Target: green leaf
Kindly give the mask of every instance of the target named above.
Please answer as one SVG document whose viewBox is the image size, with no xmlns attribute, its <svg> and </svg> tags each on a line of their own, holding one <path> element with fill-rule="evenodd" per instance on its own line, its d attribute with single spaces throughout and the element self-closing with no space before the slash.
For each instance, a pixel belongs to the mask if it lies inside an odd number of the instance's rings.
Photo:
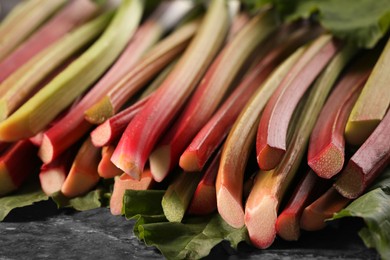
<svg viewBox="0 0 390 260">
<path fill-rule="evenodd" d="M 84 211 L 101 207 L 104 194 L 104 191 L 101 189 L 97 189 L 91 191 L 86 194 L 85 195 L 70 199 L 66 197 L 60 192 L 55 193 L 51 197 L 57 205 L 59 209 L 60 208 L 68 207 L 73 208 L 79 211 Z"/>
<path fill-rule="evenodd" d="M 390 259 L 390 180 L 390 168 L 387 171 L 383 173 L 379 180 L 374 185 L 371 190 L 354 201 L 347 207 L 338 213 L 336 213 L 333 219 L 337 219 L 345 217 L 358 217 L 363 219 L 366 223 L 366 227 L 359 231 L 359 235 L 367 246 L 368 247 L 376 249 L 383 259 Z"/>
<path fill-rule="evenodd" d="M 353 0 L 297 0 L 293 1 L 289 0 L 270 0 L 278 11 L 284 21 L 291 21 L 303 18 L 307 18 L 314 14 L 316 19 L 320 22 L 323 27 L 331 32 L 334 36 L 354 43 L 359 47 L 370 48 L 374 47 L 379 40 L 389 31 L 390 25 L 390 1 L 386 0 Z M 264 5 L 265 0 L 245 0 L 245 2 L 251 2 L 256 4 L 258 9 Z"/>
<path fill-rule="evenodd" d="M 48 196 L 41 190 L 39 182 L 35 181 L 36 182 L 30 182 L 22 187 L 16 192 L 4 197 L 0 198 L 0 221 L 3 221 L 4 219 L 13 209 L 21 207 L 28 206 L 40 201 L 48 200 Z"/>
<path fill-rule="evenodd" d="M 124 196 L 124 210 L 126 218 L 136 218 L 136 223 L 134 229 L 134 233 L 139 239 L 144 241 L 146 245 L 158 248 L 165 257 L 169 259 L 198 259 L 207 256 L 212 248 L 224 240 L 229 241 L 231 246 L 235 249 L 241 241 L 249 241 L 246 228 L 236 229 L 230 226 L 216 213 L 212 215 L 204 217 L 188 217 L 184 218 L 182 223 L 168 222 L 163 214 L 161 203 L 165 191 L 137 191 L 127 190 Z"/>
</svg>

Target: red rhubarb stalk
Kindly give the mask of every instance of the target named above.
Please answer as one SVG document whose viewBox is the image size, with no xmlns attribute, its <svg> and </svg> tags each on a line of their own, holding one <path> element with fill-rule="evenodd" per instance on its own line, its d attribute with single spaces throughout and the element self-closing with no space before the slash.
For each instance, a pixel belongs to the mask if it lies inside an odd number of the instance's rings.
<svg viewBox="0 0 390 260">
<path fill-rule="evenodd" d="M 92 1 L 88 0 L 79 0 L 77 1 L 72 1 L 59 11 L 53 18 L 48 21 L 38 30 L 31 36 L 27 40 L 0 63 L 0 83 L 4 80 L 21 66 L 37 54 L 61 38 L 67 33 L 86 21 L 95 15 L 99 9 L 98 5 Z"/>
<path fill-rule="evenodd" d="M 390 162 L 390 114 L 389 110 L 383 119 L 374 131 L 369 137 L 350 159 L 346 167 L 340 174 L 340 176 L 337 180 L 334 185 L 338 192 L 339 192 L 346 198 L 354 199 L 361 195 L 372 182 L 380 175 L 382 171 Z"/>
<path fill-rule="evenodd" d="M 281 64 L 267 80 L 264 84 L 262 84 L 244 108 L 230 131 L 222 151 L 221 159 L 216 181 L 217 203 L 218 211 L 222 218 L 230 225 L 236 228 L 241 228 L 244 224 L 244 211 L 242 203 L 243 187 L 243 179 L 249 153 L 255 136 L 260 114 L 266 103 L 281 81 L 301 55 L 304 49 L 300 49 L 288 58 L 285 62 Z"/>
<path fill-rule="evenodd" d="M 262 170 L 269 170 L 274 168 L 278 165 L 286 151 L 287 139 L 287 131 L 294 111 L 302 97 L 315 79 L 328 63 L 337 51 L 338 47 L 330 35 L 323 35 L 313 42 L 302 57 L 297 63 L 279 87 L 268 103 L 261 117 L 257 135 L 256 146 L 258 164 Z"/>
<path fill-rule="evenodd" d="M 29 177 L 33 175 L 38 174 L 41 162 L 37 156 L 36 157 L 37 148 L 30 140 L 26 139 L 14 143 L 11 147 L 6 150 L 0 158 L 0 197 L 18 189 Z"/>
<path fill-rule="evenodd" d="M 249 196 L 245 209 L 245 223 L 248 229 L 249 236 L 252 243 L 259 248 L 267 248 L 272 244 L 276 236 L 276 227 L 277 213 L 281 202 L 289 186 L 294 178 L 304 156 L 311 132 L 315 124 L 317 118 L 330 91 L 339 75 L 356 51 L 352 46 L 346 46 L 334 57 L 330 63 L 318 78 L 312 87 L 306 101 L 304 100 L 302 113 L 297 116 L 297 120 L 290 129 L 290 133 L 292 133 L 291 140 L 288 146 L 286 153 L 278 167 L 269 172 L 262 172 L 257 175 L 263 175 L 257 178 L 256 183 Z"/>
<path fill-rule="evenodd" d="M 316 173 L 320 177 L 329 179 L 339 173 L 344 165 L 344 153 L 345 147 L 344 130 L 350 113 L 359 95 L 362 88 L 372 69 L 373 60 L 361 59 L 359 63 L 350 68 L 338 83 L 328 99 L 321 112 L 311 135 L 308 153 L 308 164 Z"/>
<path fill-rule="evenodd" d="M 143 24 L 138 29 L 133 37 L 129 42 L 126 48 L 113 66 L 104 76 L 85 96 L 77 106 L 69 112 L 56 124 L 45 132 L 42 145 L 39 151 L 39 155 L 44 162 L 49 162 L 64 151 L 91 129 L 92 125 L 84 120 L 84 111 L 93 105 L 99 100 L 132 69 L 150 47 L 155 44 L 167 28 L 161 24 L 160 17 L 155 14 Z M 166 9 L 166 5 L 162 5 L 156 12 L 161 15 L 162 10 Z"/>
<path fill-rule="evenodd" d="M 170 35 L 161 41 L 148 52 L 136 66 L 125 75 L 102 97 L 91 107 L 85 111 L 85 119 L 94 124 L 98 124 L 104 122 L 104 120 L 118 112 L 128 100 L 132 97 L 163 68 L 168 64 L 186 48 L 189 42 L 196 32 L 200 24 L 200 20 L 195 20 L 184 25 L 175 31 Z"/>
<path fill-rule="evenodd" d="M 307 206 L 319 197 L 321 193 L 325 191 L 326 187 L 329 187 L 328 183 L 324 180 L 320 178 L 310 169 L 304 176 L 298 185 L 295 189 L 293 194 L 288 203 L 280 214 L 277 218 L 276 225 L 276 231 L 279 236 L 285 240 L 292 241 L 296 241 L 300 236 L 300 222 L 303 211 Z"/>
<path fill-rule="evenodd" d="M 311 231 L 315 231 L 323 229 L 326 225 L 325 220 L 331 218 L 333 214 L 338 212 L 344 208 L 351 200 L 344 197 L 339 193 L 332 187 L 316 200 L 306 207 L 303 212 L 300 221 L 300 227 L 304 230 Z"/>
<path fill-rule="evenodd" d="M 101 153 L 100 148 L 96 148 L 92 143 L 90 138 L 87 138 L 82 145 L 77 154 L 74 160 L 68 175 L 65 180 L 61 188 L 62 194 L 69 198 L 71 198 L 85 194 L 97 184 L 100 178 L 97 171 L 97 168 L 101 158 Z"/>
<path fill-rule="evenodd" d="M 154 182 L 151 173 L 149 169 L 145 169 L 142 174 L 140 180 L 135 180 L 128 175 L 129 174 L 124 173 L 120 176 L 116 177 L 112 194 L 110 200 L 110 210 L 113 215 L 119 215 L 123 214 L 122 210 L 123 204 L 123 197 L 126 190 L 148 190 L 153 186 Z"/>
<path fill-rule="evenodd" d="M 42 190 L 49 196 L 55 193 L 60 191 L 65 180 L 70 170 L 77 152 L 78 146 L 76 145 L 59 156 L 54 161 L 49 164 L 43 164 L 40 170 L 39 177 Z"/>
<path fill-rule="evenodd" d="M 181 155 L 193 138 L 209 119 L 217 108 L 220 103 L 245 62 L 259 44 L 267 38 L 269 34 L 275 30 L 277 25 L 272 12 L 264 12 L 254 17 L 226 46 L 212 64 L 181 114 L 156 148 L 149 157 L 150 167 L 155 180 L 159 182 L 163 180 L 168 174 L 178 163 Z"/>
<path fill-rule="evenodd" d="M 213 0 L 207 12 L 197 33 L 173 70 L 162 84 L 155 94 L 147 103 L 140 113 L 132 120 L 126 129 L 113 155 L 112 160 L 116 166 L 132 176 L 136 179 L 139 179 L 148 158 L 158 140 L 168 127 L 179 111 L 201 78 L 211 61 L 222 45 L 228 29 L 228 14 L 226 2 L 222 0 Z"/>
<path fill-rule="evenodd" d="M 204 166 L 210 157 L 225 139 L 235 121 L 245 105 L 265 79 L 266 79 L 275 68 L 281 62 L 297 48 L 311 38 L 307 30 L 302 30 L 301 32 L 293 33 L 291 37 L 286 40 L 281 44 L 272 41 L 270 49 L 265 48 L 267 55 L 258 62 L 229 97 L 222 105 L 213 116 L 202 128 L 197 134 L 186 149 L 181 156 L 179 161 L 180 167 L 186 171 L 201 171 Z"/>
<path fill-rule="evenodd" d="M 205 215 L 209 214 L 213 212 L 217 209 L 216 192 L 215 184 L 216 178 L 218 171 L 221 154 L 222 149 L 220 149 L 213 159 L 209 166 L 207 168 L 195 191 L 192 199 L 189 206 L 188 211 L 189 214 L 200 215 Z"/>
<path fill-rule="evenodd" d="M 115 149 L 115 145 L 109 145 L 111 146 L 106 146 L 102 147 L 101 154 L 102 157 L 99 163 L 97 170 L 100 177 L 105 178 L 113 178 L 122 174 L 124 172 L 123 171 L 116 167 L 111 161 L 111 157 Z"/>
</svg>

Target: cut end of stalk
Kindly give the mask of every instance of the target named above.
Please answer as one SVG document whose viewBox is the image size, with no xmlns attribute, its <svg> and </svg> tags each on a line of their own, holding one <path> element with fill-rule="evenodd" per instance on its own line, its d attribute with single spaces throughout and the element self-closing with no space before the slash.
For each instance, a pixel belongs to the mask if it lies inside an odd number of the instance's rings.
<svg viewBox="0 0 390 260">
<path fill-rule="evenodd" d="M 259 151 L 258 152 L 257 157 L 257 161 L 259 166 L 261 170 L 268 171 L 274 169 L 281 161 L 285 153 L 285 150 L 273 147 L 266 145 L 264 148 Z"/>
<path fill-rule="evenodd" d="M 4 165 L 2 164 L 0 164 L 0 197 L 9 193 L 17 189 L 17 187 L 13 182 L 13 181 Z"/>
<path fill-rule="evenodd" d="M 285 213 L 280 215 L 277 219 L 276 226 L 276 231 L 279 236 L 283 239 L 289 241 L 296 241 L 299 239 L 300 235 L 300 228 L 299 221 L 296 215 L 287 213 Z"/>
<path fill-rule="evenodd" d="M 333 144 L 330 144 L 325 148 L 318 154 L 314 157 L 308 160 L 308 164 L 319 177 L 327 179 L 330 179 L 342 170 L 344 163 L 344 153 Z"/>
<path fill-rule="evenodd" d="M 360 196 L 363 192 L 365 187 L 364 188 L 364 183 L 363 174 L 359 168 L 360 167 L 355 166 L 351 166 L 351 163 L 349 163 L 334 184 L 335 189 L 344 197 L 350 199 L 354 199 Z"/>
<path fill-rule="evenodd" d="M 110 210 L 113 215 L 121 215 L 122 213 L 123 201 L 123 197 L 126 190 L 147 190 L 152 186 L 153 182 L 151 174 L 149 170 L 145 170 L 140 181 L 134 179 L 125 173 L 120 176 L 115 177 L 115 181 L 113 190 L 110 201 Z"/>
<path fill-rule="evenodd" d="M 59 171 L 55 169 L 53 169 L 48 171 L 42 172 L 39 174 L 40 184 L 41 182 L 41 187 L 44 193 L 49 196 L 61 190 L 63 184 L 66 178 L 65 174 L 63 174 L 63 171 Z"/>
<path fill-rule="evenodd" d="M 43 136 L 41 140 L 41 143 L 39 151 L 38 150 L 38 155 L 42 161 L 46 164 L 50 163 L 54 158 L 54 147 L 50 139 L 44 133 Z"/>
<path fill-rule="evenodd" d="M 200 171 L 202 170 L 199 164 L 197 159 L 198 159 L 197 153 L 194 151 L 185 151 L 181 156 L 179 162 L 180 167 L 184 170 L 188 172 L 195 172 Z"/>
<path fill-rule="evenodd" d="M 182 202 L 180 198 L 176 192 L 172 190 L 169 194 L 165 194 L 162 200 L 162 207 L 165 215 L 168 221 L 173 222 L 181 222 L 184 216 L 185 212 L 185 207 L 183 207 Z M 165 199 L 168 197 L 169 195 L 169 199 Z"/>
<path fill-rule="evenodd" d="M 118 152 L 114 152 L 113 156 L 111 157 L 111 161 L 116 167 L 120 169 L 133 178 L 137 180 L 140 180 L 142 172 L 142 171 L 135 162 L 123 155 Z"/>
<path fill-rule="evenodd" d="M 355 146 L 359 146 L 363 144 L 375 129 L 381 121 L 382 120 L 371 120 L 367 121 L 348 121 L 346 125 L 345 132 L 345 138 L 348 143 Z"/>
<path fill-rule="evenodd" d="M 110 99 L 106 96 L 90 108 L 89 109 L 85 111 L 85 119 L 92 124 L 100 124 L 115 114 L 115 112 Z"/>
<path fill-rule="evenodd" d="M 205 215 L 209 214 L 213 212 L 217 209 L 216 192 L 215 186 L 205 185 L 201 183 L 200 183 L 197 188 L 195 192 L 192 200 L 189 207 L 188 212 L 189 214 L 200 215 Z"/>
<path fill-rule="evenodd" d="M 269 196 L 264 196 L 258 203 L 255 207 L 250 208 L 246 207 L 245 214 L 245 224 L 247 227 L 250 239 L 252 244 L 257 247 L 263 249 L 268 248 L 273 242 L 276 236 L 277 207 L 278 203 L 276 199 Z"/>
<path fill-rule="evenodd" d="M 244 226 L 244 212 L 241 201 L 238 201 L 232 196 L 227 188 L 222 186 L 218 189 L 217 196 L 217 205 L 218 211 L 222 218 L 231 226 L 235 228 L 240 228 Z"/>
<path fill-rule="evenodd" d="M 164 145 L 159 147 L 152 152 L 149 158 L 150 167 L 153 177 L 156 182 L 160 182 L 166 177 L 170 170 L 170 148 L 168 145 Z"/>
<path fill-rule="evenodd" d="M 102 147 L 108 144 L 108 142 L 110 139 L 112 135 L 112 129 L 107 120 L 106 122 L 101 124 L 91 132 L 90 137 L 91 135 L 91 140 L 92 142 L 95 147 Z"/>
<path fill-rule="evenodd" d="M 65 181 L 62 186 L 61 191 L 66 198 L 73 198 L 84 194 L 90 190 L 97 184 L 99 180 L 99 176 L 96 174 L 97 175 L 84 174 L 80 174 L 79 170 L 73 167 L 72 167 Z"/>
</svg>

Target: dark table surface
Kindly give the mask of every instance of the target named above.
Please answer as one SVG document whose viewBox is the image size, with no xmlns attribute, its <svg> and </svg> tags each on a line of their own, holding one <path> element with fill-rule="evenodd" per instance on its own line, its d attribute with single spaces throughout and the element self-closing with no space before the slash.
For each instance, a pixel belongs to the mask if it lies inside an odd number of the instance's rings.
<svg viewBox="0 0 390 260">
<path fill-rule="evenodd" d="M 162 255 L 154 247 L 147 247 L 134 236 L 132 232 L 134 222 L 119 216 L 112 216 L 107 208 L 102 208 L 81 212 L 68 209 L 58 210 L 53 202 L 45 201 L 37 204 L 12 211 L 0 225 L 0 259 L 118 259 L 163 259 Z M 309 232 L 303 233 L 301 239 L 297 242 L 288 242 L 277 239 L 272 247 L 265 250 L 256 249 L 243 243 L 239 247 L 237 253 L 226 244 L 222 243 L 213 249 L 208 259 L 367 259 L 379 259 L 378 254 L 373 250 L 367 249 L 356 233 L 363 224 L 356 221 L 342 220 L 331 225 L 324 230 L 317 232 Z"/>
</svg>

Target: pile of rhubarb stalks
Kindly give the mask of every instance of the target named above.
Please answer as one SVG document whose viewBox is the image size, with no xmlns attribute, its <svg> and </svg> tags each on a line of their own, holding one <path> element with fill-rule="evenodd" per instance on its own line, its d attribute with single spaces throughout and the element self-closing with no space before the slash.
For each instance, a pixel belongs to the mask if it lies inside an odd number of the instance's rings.
<svg viewBox="0 0 390 260">
<path fill-rule="evenodd" d="M 163 1 L 153 9 L 147 9 L 143 0 L 102 1 L 78 0 L 27 0 L 16 6 L 0 24 L 0 196 L 12 195 L 25 183 L 38 176 L 43 191 L 50 196 L 59 192 L 65 197 L 72 198 L 86 194 L 104 179 L 115 179 L 110 202 L 111 214 L 121 215 L 125 190 L 167 189 L 161 204 L 168 221 L 180 222 L 185 215 L 206 215 L 217 211 L 228 224 L 236 228 L 246 226 L 252 244 L 259 248 L 268 248 L 277 236 L 287 240 L 298 240 L 301 230 L 318 230 L 325 227 L 325 221 L 364 193 L 390 163 L 390 73 L 390 40 L 384 39 L 371 50 L 363 50 L 334 37 L 316 24 L 306 21 L 281 24 L 272 8 L 268 7 L 254 14 L 247 13 L 237 1 L 211 0 L 207 6 L 184 0 Z"/>
</svg>

